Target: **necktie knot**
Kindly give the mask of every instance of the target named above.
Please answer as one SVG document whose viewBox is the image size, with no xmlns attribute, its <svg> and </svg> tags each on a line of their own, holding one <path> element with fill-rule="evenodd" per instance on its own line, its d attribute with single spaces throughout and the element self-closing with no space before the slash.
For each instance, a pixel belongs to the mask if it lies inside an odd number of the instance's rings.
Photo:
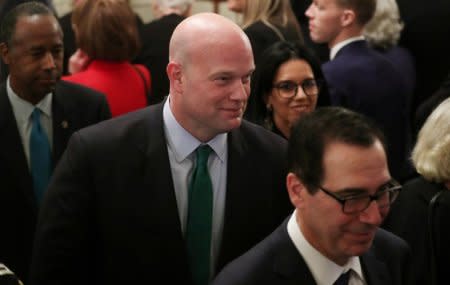
<svg viewBox="0 0 450 285">
<path fill-rule="evenodd" d="M 31 116 L 33 126 L 40 126 L 40 112 L 39 108 L 34 108 L 32 113 Z"/>
<path fill-rule="evenodd" d="M 210 154 L 212 150 L 210 146 L 208 145 L 201 145 L 196 149 L 196 153 L 197 163 L 199 167 L 204 168 L 207 166 L 208 159 Z"/>
<path fill-rule="evenodd" d="M 349 281 L 351 270 L 349 270 L 346 272 L 341 274 L 337 280 L 332 284 L 334 285 L 348 285 L 349 283 Z"/>
</svg>

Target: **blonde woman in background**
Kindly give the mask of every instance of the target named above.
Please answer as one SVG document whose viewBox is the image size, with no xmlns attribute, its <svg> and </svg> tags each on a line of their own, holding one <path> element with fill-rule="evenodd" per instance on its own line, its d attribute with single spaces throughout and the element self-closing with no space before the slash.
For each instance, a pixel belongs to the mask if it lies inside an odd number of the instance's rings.
<svg viewBox="0 0 450 285">
<path fill-rule="evenodd" d="M 384 227 L 408 242 L 412 250 L 413 279 L 411 284 L 449 284 L 449 278 L 447 273 L 448 257 L 450 253 L 450 141 L 450 97 L 441 103 L 431 114 L 420 131 L 417 141 L 412 153 L 412 160 L 417 172 L 420 176 L 405 183 L 397 200 L 392 206 L 391 212 L 385 222 Z M 433 245 L 436 246 L 435 265 L 432 266 L 430 246 L 430 221 L 433 221 L 436 237 L 440 242 L 433 241 Z M 430 212 L 430 203 L 435 205 L 434 211 Z M 440 198 L 435 198 L 439 192 Z"/>
<path fill-rule="evenodd" d="M 227 6 L 230 10 L 238 13 L 242 13 L 243 17 L 242 22 L 242 27 L 249 38 L 251 42 L 254 56 L 255 64 L 259 62 L 260 57 L 262 53 L 266 48 L 279 41 L 286 41 L 293 42 L 298 41 L 303 42 L 300 27 L 291 7 L 289 0 L 228 0 Z"/>
</svg>

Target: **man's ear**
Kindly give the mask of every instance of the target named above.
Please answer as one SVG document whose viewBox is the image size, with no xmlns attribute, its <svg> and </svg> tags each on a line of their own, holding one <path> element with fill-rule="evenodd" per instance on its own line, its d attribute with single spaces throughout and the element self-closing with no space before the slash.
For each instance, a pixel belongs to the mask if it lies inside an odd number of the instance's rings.
<svg viewBox="0 0 450 285">
<path fill-rule="evenodd" d="M 297 176 L 297 175 L 291 172 L 287 174 L 286 180 L 286 184 L 288 192 L 291 202 L 295 207 L 296 208 L 302 208 L 305 202 L 305 195 L 308 195 L 307 190 L 305 186 L 302 182 Z"/>
<path fill-rule="evenodd" d="M 10 62 L 9 57 L 9 49 L 6 43 L 5 42 L 1 42 L 3 43 L 0 43 L 0 55 L 2 59 L 5 64 L 9 65 Z"/>
<path fill-rule="evenodd" d="M 181 64 L 178 63 L 174 61 L 170 61 L 166 69 L 167 74 L 169 79 L 171 88 L 173 88 L 175 92 L 181 93 L 183 89 L 183 83 L 184 81 L 182 68 Z"/>
<path fill-rule="evenodd" d="M 356 15 L 354 11 L 350 9 L 345 9 L 342 14 L 341 17 L 341 25 L 342 27 L 346 27 L 352 25 L 356 20 Z"/>
</svg>

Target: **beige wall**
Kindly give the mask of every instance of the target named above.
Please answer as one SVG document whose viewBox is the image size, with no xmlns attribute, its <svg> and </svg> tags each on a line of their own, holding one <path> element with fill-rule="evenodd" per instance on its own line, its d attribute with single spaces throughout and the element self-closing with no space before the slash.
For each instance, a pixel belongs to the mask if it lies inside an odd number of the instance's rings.
<svg viewBox="0 0 450 285">
<path fill-rule="evenodd" d="M 144 22 L 150 22 L 153 18 L 150 6 L 150 0 L 130 0 L 133 9 L 140 15 Z M 71 10 L 71 0 L 53 0 L 54 4 L 59 16 L 61 16 L 67 13 Z M 197 0 L 194 4 L 193 13 L 196 13 L 209 11 L 213 11 L 213 6 L 212 2 L 206 1 Z M 239 19 L 238 15 L 228 10 L 224 1 L 219 6 L 219 13 L 237 22 Z"/>
</svg>

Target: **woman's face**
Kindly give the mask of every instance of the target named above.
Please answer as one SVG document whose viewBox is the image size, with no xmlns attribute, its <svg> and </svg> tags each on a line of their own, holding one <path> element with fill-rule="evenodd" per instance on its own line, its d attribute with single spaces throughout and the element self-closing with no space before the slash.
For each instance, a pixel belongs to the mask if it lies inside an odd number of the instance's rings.
<svg viewBox="0 0 450 285">
<path fill-rule="evenodd" d="M 288 136 L 283 130 L 290 130 L 291 126 L 302 116 L 313 111 L 316 107 L 318 97 L 319 89 L 315 84 L 313 71 L 310 66 L 305 60 L 299 59 L 290 59 L 282 64 L 278 69 L 273 80 L 273 86 L 275 86 L 268 95 L 265 103 L 271 107 L 273 111 L 273 120 L 278 129 Z"/>
<path fill-rule="evenodd" d="M 238 13 L 242 13 L 244 9 L 246 2 L 246 0 L 227 0 L 227 5 L 228 9 L 234 12 Z"/>
</svg>

